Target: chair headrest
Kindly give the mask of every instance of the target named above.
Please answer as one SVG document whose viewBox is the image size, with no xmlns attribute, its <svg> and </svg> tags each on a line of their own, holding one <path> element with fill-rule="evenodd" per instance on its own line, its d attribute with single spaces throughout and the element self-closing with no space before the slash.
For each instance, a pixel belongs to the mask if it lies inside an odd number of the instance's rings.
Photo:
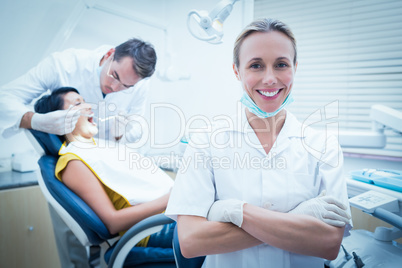
<svg viewBox="0 0 402 268">
<path fill-rule="evenodd" d="M 43 149 L 46 155 L 49 155 L 58 156 L 58 152 L 62 144 L 62 143 L 58 136 L 51 134 L 31 129 L 30 130 L 30 131 L 35 138 Z"/>
</svg>

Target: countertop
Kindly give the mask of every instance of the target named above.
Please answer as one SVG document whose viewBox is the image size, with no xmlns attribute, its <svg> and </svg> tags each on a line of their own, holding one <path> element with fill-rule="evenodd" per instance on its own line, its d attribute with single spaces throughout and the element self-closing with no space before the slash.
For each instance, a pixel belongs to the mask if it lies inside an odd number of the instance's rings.
<svg viewBox="0 0 402 268">
<path fill-rule="evenodd" d="M 38 176 L 41 176 L 40 171 L 38 168 L 37 170 L 30 172 L 24 172 L 10 171 L 0 172 L 0 190 L 12 189 L 17 188 L 38 185 L 38 181 L 37 180 Z"/>
</svg>

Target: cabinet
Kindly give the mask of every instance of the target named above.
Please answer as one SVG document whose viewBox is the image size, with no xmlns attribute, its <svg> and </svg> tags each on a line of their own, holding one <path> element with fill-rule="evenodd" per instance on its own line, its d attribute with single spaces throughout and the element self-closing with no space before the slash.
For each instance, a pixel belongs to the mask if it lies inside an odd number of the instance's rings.
<svg viewBox="0 0 402 268">
<path fill-rule="evenodd" d="M 39 187 L 35 186 L 23 187 L 4 190 L 0 190 L 0 267 L 16 267 L 20 268 L 29 267 L 47 267 L 56 268 L 60 266 L 53 230 L 47 203 Z"/>
</svg>

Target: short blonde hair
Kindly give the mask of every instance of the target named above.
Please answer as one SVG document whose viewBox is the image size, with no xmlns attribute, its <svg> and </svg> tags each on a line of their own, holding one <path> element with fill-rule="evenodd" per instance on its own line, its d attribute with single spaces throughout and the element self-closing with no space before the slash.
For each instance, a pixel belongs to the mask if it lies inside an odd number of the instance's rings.
<svg viewBox="0 0 402 268">
<path fill-rule="evenodd" d="M 262 19 L 259 19 L 252 22 L 247 26 L 243 30 L 238 36 L 235 43 L 233 53 L 233 62 L 237 68 L 240 64 L 239 59 L 239 55 L 241 46 L 244 40 L 251 34 L 255 32 L 267 32 L 276 31 L 280 32 L 284 34 L 289 38 L 292 43 L 294 50 L 294 56 L 293 63 L 296 64 L 297 60 L 297 53 L 296 40 L 290 28 L 285 24 L 282 21 L 266 18 Z"/>
</svg>

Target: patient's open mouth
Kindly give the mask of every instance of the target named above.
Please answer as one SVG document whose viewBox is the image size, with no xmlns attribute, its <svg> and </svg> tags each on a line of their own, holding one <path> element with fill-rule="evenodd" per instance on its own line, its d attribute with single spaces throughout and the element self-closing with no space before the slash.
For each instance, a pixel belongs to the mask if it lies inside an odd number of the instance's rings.
<svg viewBox="0 0 402 268">
<path fill-rule="evenodd" d="M 96 123 L 94 121 L 94 115 L 93 113 L 91 114 L 82 114 L 80 115 L 85 116 L 89 119 L 87 119 L 89 123 L 94 124 L 92 125 L 96 125 Z"/>
</svg>

